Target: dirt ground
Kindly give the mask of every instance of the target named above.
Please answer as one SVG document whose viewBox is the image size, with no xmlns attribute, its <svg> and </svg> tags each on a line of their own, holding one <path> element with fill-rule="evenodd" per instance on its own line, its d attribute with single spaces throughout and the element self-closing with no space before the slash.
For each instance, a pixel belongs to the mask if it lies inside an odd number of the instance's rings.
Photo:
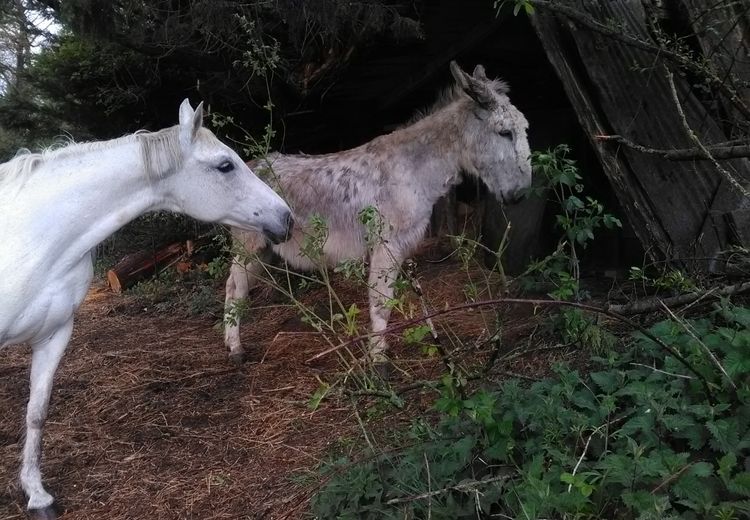
<svg viewBox="0 0 750 520">
<path fill-rule="evenodd" d="M 313 412 L 307 404 L 322 380 L 333 382 L 343 369 L 335 354 L 309 364 L 305 361 L 328 346 L 322 338 L 301 323 L 291 307 L 268 305 L 254 312 L 256 319 L 243 321 L 242 334 L 246 344 L 253 343 L 252 360 L 239 368 L 228 364 L 220 333 L 212 319 L 180 318 L 135 307 L 127 296 L 115 295 L 100 283 L 93 287 L 77 316 L 73 339 L 56 377 L 50 413 L 44 436 L 43 476 L 47 488 L 57 497 L 66 519 L 157 519 L 161 518 L 208 519 L 292 519 L 309 517 L 309 498 L 322 483 L 314 470 L 326 456 L 344 451 L 355 455 L 365 444 L 352 404 L 348 398 L 328 398 Z M 0 519 L 24 519 L 24 501 L 16 479 L 22 442 L 25 404 L 28 396 L 29 349 L 25 347 L 6 347 L 0 359 Z M 423 287 L 433 306 L 463 302 L 458 266 L 448 262 L 420 271 Z M 394 373 L 398 384 L 440 373 L 440 359 L 426 357 L 416 348 L 395 344 L 392 352 L 401 371 Z M 367 426 L 377 433 L 408 422 L 416 408 L 426 407 L 432 397 L 414 392 L 403 410 L 392 408 Z M 443 318 L 438 326 L 448 325 L 457 334 L 481 338 L 485 325 L 475 312 Z M 530 308 L 507 312 L 506 337 L 523 337 L 531 332 Z M 541 375 L 548 366 L 550 356 L 518 360 L 511 368 L 516 373 Z M 366 310 L 366 296 L 362 290 L 344 287 L 347 298 Z M 313 302 L 326 295 L 309 294 Z M 260 299 L 272 300 L 261 290 Z"/>
</svg>

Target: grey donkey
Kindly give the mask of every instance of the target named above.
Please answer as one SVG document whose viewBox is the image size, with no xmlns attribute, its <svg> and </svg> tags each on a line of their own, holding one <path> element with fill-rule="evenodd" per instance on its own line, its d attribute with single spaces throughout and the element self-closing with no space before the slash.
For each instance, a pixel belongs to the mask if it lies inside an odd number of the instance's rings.
<svg viewBox="0 0 750 520">
<path fill-rule="evenodd" d="M 287 201 L 294 211 L 295 225 L 290 241 L 273 245 L 261 234 L 232 228 L 234 246 L 248 253 L 235 257 L 226 285 L 225 344 L 234 363 L 243 362 L 245 355 L 240 339 L 239 318 L 234 310 L 238 299 L 245 298 L 264 272 L 261 261 L 268 261 L 273 251 L 295 269 L 309 270 L 320 267 L 301 251 L 305 236 L 309 233 L 311 217 L 317 215 L 326 222 L 328 234 L 321 251 L 326 266 L 334 266 L 343 261 L 361 258 L 369 259 L 368 293 L 372 335 L 368 354 L 375 363 L 387 363 L 387 342 L 383 333 L 387 328 L 391 310 L 386 303 L 394 294 L 394 283 L 402 263 L 415 249 L 423 238 L 435 203 L 467 174 L 480 179 L 497 198 L 508 203 L 516 200 L 522 190 L 530 185 L 532 172 L 526 118 L 509 100 L 507 83 L 487 78 L 484 68 L 479 64 L 470 76 L 451 61 L 450 68 L 456 84 L 428 111 L 410 124 L 353 149 L 322 155 L 286 155 L 275 153 L 249 164 L 254 171 L 266 169 L 270 177 L 266 179 Z M 373 243 L 357 215 L 368 206 L 377 209 L 381 222 L 381 238 Z"/>
</svg>

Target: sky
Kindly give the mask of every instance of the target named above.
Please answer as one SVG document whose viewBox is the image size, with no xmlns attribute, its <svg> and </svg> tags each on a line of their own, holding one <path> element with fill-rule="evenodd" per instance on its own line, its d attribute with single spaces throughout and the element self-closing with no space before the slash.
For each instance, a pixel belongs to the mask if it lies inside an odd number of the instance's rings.
<svg viewBox="0 0 750 520">
<path fill-rule="evenodd" d="M 17 26 L 12 23 L 7 24 L 0 24 L 0 95 L 4 94 L 7 90 L 9 82 L 12 80 L 16 59 L 16 44 L 19 34 Z M 46 35 L 51 34 L 58 34 L 61 29 L 60 25 L 53 19 L 43 12 L 34 10 L 26 10 L 25 14 L 29 22 L 41 31 L 41 35 L 34 37 L 30 44 L 32 54 L 38 53 L 43 49 L 46 42 Z"/>
</svg>

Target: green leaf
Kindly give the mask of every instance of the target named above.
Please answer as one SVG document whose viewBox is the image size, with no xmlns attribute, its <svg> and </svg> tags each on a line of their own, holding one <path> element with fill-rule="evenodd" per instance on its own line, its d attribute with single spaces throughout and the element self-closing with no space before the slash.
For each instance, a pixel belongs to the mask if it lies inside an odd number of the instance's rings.
<svg viewBox="0 0 750 520">
<path fill-rule="evenodd" d="M 737 457 L 732 453 L 730 453 L 725 455 L 719 459 L 717 472 L 725 481 L 730 478 L 732 471 L 737 464 Z"/>
<path fill-rule="evenodd" d="M 602 391 L 609 394 L 615 392 L 621 384 L 620 378 L 617 372 L 613 370 L 608 371 L 596 372 L 590 373 L 590 377 Z"/>
<path fill-rule="evenodd" d="M 421 343 L 426 336 L 431 332 L 430 326 L 426 324 L 408 328 L 403 332 L 403 336 L 406 344 L 416 344 Z"/>
<path fill-rule="evenodd" d="M 740 441 L 737 421 L 736 417 L 728 419 L 722 419 L 707 422 L 706 426 L 713 437 L 711 443 L 714 448 L 726 453 L 735 453 L 738 447 Z"/>
<path fill-rule="evenodd" d="M 308 408 L 311 410 L 316 410 L 331 388 L 329 384 L 322 382 L 316 390 L 313 395 L 308 402 Z"/>
<path fill-rule="evenodd" d="M 741 472 L 734 477 L 727 485 L 728 489 L 734 493 L 747 497 L 750 497 L 750 473 L 746 472 Z"/>
</svg>

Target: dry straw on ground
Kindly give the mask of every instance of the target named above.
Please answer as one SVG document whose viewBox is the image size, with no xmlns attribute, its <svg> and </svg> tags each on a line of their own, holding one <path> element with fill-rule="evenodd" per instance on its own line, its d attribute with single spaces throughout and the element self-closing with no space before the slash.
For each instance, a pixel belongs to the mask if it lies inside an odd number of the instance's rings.
<svg viewBox="0 0 750 520">
<path fill-rule="evenodd" d="M 365 445 L 350 399 L 328 399 L 314 412 L 306 405 L 322 380 L 333 382 L 342 369 L 335 355 L 306 366 L 303 361 L 330 345 L 299 321 L 292 307 L 272 306 L 269 290 L 259 290 L 261 308 L 243 323 L 243 338 L 254 346 L 255 361 L 238 368 L 228 364 L 221 337 L 210 320 L 176 318 L 133 306 L 127 296 L 115 296 L 102 286 L 95 286 L 78 315 L 73 340 L 57 376 L 45 439 L 44 477 L 49 488 L 60 497 L 65 519 L 136 519 L 183 518 L 187 519 L 304 518 L 310 497 L 322 482 L 314 470 L 327 455 L 344 452 L 357 455 Z M 25 403 L 27 398 L 29 350 L 24 346 L 4 349 L 0 361 L 0 519 L 24 519 L 23 501 L 16 481 Z M 419 272 L 427 300 L 435 307 L 462 302 L 461 288 L 466 279 L 453 261 L 423 265 Z M 425 357 L 416 347 L 407 347 L 395 341 L 393 353 L 401 370 L 396 372 L 397 383 L 437 376 L 443 367 L 439 359 Z M 375 442 L 385 442 L 394 425 L 407 424 L 416 411 L 428 407 L 432 395 L 413 391 L 401 411 L 393 408 L 369 423 Z M 438 325 L 442 331 L 447 326 L 461 340 L 487 335 L 478 312 L 446 316 Z M 505 309 L 506 335 L 509 341 L 528 334 L 533 325 L 527 318 L 531 310 Z M 518 373 L 538 375 L 547 371 L 549 357 L 563 355 L 555 351 L 543 359 L 519 359 L 509 368 Z M 346 301 L 366 309 L 366 295 L 362 289 L 337 280 L 337 286 Z M 327 299 L 321 289 L 304 296 L 310 303 Z M 478 362 L 486 358 L 486 349 L 467 353 Z M 360 402 L 364 408 L 373 400 Z"/>
</svg>

